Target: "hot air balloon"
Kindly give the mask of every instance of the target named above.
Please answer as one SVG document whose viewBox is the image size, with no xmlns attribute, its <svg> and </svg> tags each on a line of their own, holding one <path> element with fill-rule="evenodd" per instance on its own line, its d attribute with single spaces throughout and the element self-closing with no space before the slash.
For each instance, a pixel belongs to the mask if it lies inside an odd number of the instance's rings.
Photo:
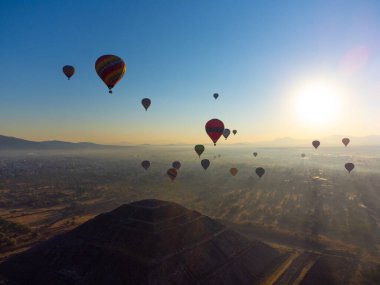
<svg viewBox="0 0 380 285">
<path fill-rule="evenodd" d="M 264 168 L 260 167 L 256 168 L 256 174 L 261 178 L 265 173 L 265 172 Z"/>
<path fill-rule="evenodd" d="M 216 143 L 220 137 L 221 136 L 222 136 L 224 130 L 224 126 L 223 122 L 218 119 L 212 119 L 208 121 L 205 126 L 205 129 L 208 135 L 214 143 L 215 146 L 216 144 Z"/>
<path fill-rule="evenodd" d="M 303 158 L 306 156 L 303 152 L 301 155 L 302 159 Z"/>
<path fill-rule="evenodd" d="M 167 174 L 173 183 L 174 178 L 175 179 L 177 175 L 178 174 L 176 169 L 175 168 L 171 168 L 167 170 Z"/>
<path fill-rule="evenodd" d="M 148 98 L 143 98 L 141 102 L 143 106 L 145 109 L 146 110 L 148 109 L 151 104 L 151 100 Z"/>
<path fill-rule="evenodd" d="M 145 160 L 141 162 L 142 167 L 146 170 L 150 167 L 150 161 L 146 160 Z"/>
<path fill-rule="evenodd" d="M 350 139 L 348 138 L 343 138 L 342 141 L 342 142 L 347 148 L 348 143 L 349 145 Z"/>
<path fill-rule="evenodd" d="M 225 130 L 224 128 L 223 135 L 225 138 L 226 140 L 230 134 L 230 130 L 226 128 Z"/>
<path fill-rule="evenodd" d="M 346 170 L 350 173 L 354 168 L 356 166 L 352 163 L 346 163 L 345 166 Z"/>
<path fill-rule="evenodd" d="M 112 93 L 112 89 L 122 78 L 126 70 L 126 66 L 124 62 L 120 57 L 113 55 L 103 55 L 96 60 L 95 67 L 96 71 L 98 75 L 107 86 L 109 89 L 109 93 Z"/>
<path fill-rule="evenodd" d="M 172 167 L 178 170 L 180 169 L 181 165 L 182 164 L 178 161 L 174 161 L 172 164 Z"/>
<path fill-rule="evenodd" d="M 219 96 L 219 94 L 218 93 L 214 93 L 213 96 L 216 100 Z"/>
<path fill-rule="evenodd" d="M 252 154 L 256 157 L 258 154 L 259 153 L 255 152 Z"/>
<path fill-rule="evenodd" d="M 237 174 L 238 170 L 237 168 L 231 168 L 230 171 L 231 175 L 234 176 Z"/>
<path fill-rule="evenodd" d="M 237 131 L 238 130 L 234 130 L 232 131 L 235 136 L 237 132 Z"/>
<path fill-rule="evenodd" d="M 222 157 L 221 156 L 221 154 L 218 154 L 218 158 Z"/>
<path fill-rule="evenodd" d="M 316 140 L 315 139 L 312 143 L 312 144 L 316 150 L 319 146 L 320 144 L 320 141 Z"/>
<path fill-rule="evenodd" d="M 210 162 L 208 159 L 203 159 L 201 162 L 201 164 L 205 171 L 206 169 L 207 171 L 208 166 L 209 168 Z"/>
<path fill-rule="evenodd" d="M 195 146 L 194 148 L 199 157 L 200 157 L 203 152 L 204 152 L 205 148 L 203 145 L 195 145 Z"/>
<path fill-rule="evenodd" d="M 68 80 L 73 76 L 75 72 L 75 68 L 74 67 L 69 65 L 65 65 L 63 68 L 63 73 L 67 76 Z"/>
</svg>

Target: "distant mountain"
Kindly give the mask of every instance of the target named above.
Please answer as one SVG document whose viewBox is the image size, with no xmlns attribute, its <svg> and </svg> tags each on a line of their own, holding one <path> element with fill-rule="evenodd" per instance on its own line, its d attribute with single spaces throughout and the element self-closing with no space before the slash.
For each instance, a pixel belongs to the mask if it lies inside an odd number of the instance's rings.
<svg viewBox="0 0 380 285">
<path fill-rule="evenodd" d="M 122 147 L 124 146 L 101 145 L 87 142 L 71 143 L 73 142 L 56 141 L 58 140 L 35 142 L 37 141 L 30 141 L 18 138 L 0 135 L 0 150 L 21 150 L 25 149 L 36 150 L 52 150 L 65 149 L 69 150 L 80 149 L 90 149 L 111 148 L 115 148 Z"/>
<path fill-rule="evenodd" d="M 266 147 L 309 147 L 314 139 L 321 141 L 321 146 L 342 146 L 341 140 L 346 137 L 350 138 L 350 146 L 380 146 L 380 136 L 374 135 L 367 136 L 361 137 L 342 135 L 333 135 L 331 136 L 319 138 L 317 136 L 316 138 L 307 140 L 305 139 L 296 139 L 289 137 L 279 138 L 272 141 L 262 142 L 255 143 L 255 145 Z"/>
<path fill-rule="evenodd" d="M 259 241 L 251 241 L 214 220 L 197 212 L 185 208 L 175 203 L 157 200 L 142 200 L 118 208 L 108 213 L 100 215 L 69 232 L 49 240 L 23 253 L 12 257 L 0 265 L 0 274 L 13 284 L 28 285 L 54 284 L 61 285 L 87 284 L 96 285 L 119 285 L 123 284 L 146 285 L 153 284 L 157 285 L 176 284 L 186 285 L 199 284 L 224 285 L 257 284 L 265 277 L 271 274 L 287 255 L 282 254 L 277 250 Z"/>
</svg>

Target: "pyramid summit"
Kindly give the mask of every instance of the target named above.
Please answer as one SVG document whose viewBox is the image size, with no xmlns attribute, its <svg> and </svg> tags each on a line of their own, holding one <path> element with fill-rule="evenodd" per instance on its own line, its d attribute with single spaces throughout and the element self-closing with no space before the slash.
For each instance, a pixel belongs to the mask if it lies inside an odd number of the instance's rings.
<svg viewBox="0 0 380 285">
<path fill-rule="evenodd" d="M 100 215 L 71 231 L 53 238 L 23 253 L 12 257 L 0 265 L 0 274 L 14 284 L 181 284 L 258 284 L 281 255 L 278 251 L 258 241 L 251 241 L 212 219 L 195 211 L 190 210 L 172 202 L 156 200 L 143 200 L 121 206 L 110 212 Z"/>
</svg>

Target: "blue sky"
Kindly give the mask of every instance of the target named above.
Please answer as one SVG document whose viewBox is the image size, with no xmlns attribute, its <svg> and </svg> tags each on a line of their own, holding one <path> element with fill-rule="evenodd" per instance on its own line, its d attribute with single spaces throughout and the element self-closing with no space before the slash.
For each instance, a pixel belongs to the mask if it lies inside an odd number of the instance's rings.
<svg viewBox="0 0 380 285">
<path fill-rule="evenodd" d="M 0 71 L 0 133 L 35 140 L 54 139 L 108 143 L 128 142 L 133 143 L 203 143 L 210 142 L 204 130 L 205 122 L 214 117 L 224 120 L 226 127 L 238 130 L 238 135 L 226 143 L 250 142 L 288 136 L 303 138 L 336 134 L 358 135 L 379 134 L 380 124 L 379 106 L 380 34 L 380 1 L 254 1 L 200 0 L 190 1 L 138 0 L 132 1 L 0 1 L 0 53 L 2 60 Z M 338 104 L 341 108 L 337 116 L 325 125 L 304 124 L 306 120 L 294 117 L 293 95 L 305 81 L 331 79 L 331 84 L 342 86 Z M 114 89 L 114 95 L 108 95 L 106 86 L 97 76 L 94 67 L 96 59 L 103 54 L 115 54 L 126 60 L 127 73 Z M 63 75 L 61 67 L 67 64 L 75 65 L 76 73 L 69 82 Z M 146 113 L 140 102 L 145 96 L 152 99 L 151 107 Z M 217 101 L 212 98 L 214 91 L 221 94 Z M 310 114 L 318 115 L 311 104 Z"/>
</svg>

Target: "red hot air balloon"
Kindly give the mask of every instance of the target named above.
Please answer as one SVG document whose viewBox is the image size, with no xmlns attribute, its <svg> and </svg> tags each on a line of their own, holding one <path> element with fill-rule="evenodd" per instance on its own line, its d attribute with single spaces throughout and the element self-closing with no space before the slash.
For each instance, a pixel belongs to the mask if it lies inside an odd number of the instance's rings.
<svg viewBox="0 0 380 285">
<path fill-rule="evenodd" d="M 352 163 L 346 163 L 345 166 L 346 170 L 350 173 L 354 168 L 356 166 Z"/>
<path fill-rule="evenodd" d="M 347 148 L 348 143 L 349 145 L 350 139 L 348 138 L 343 138 L 342 141 L 342 142 Z"/>
<path fill-rule="evenodd" d="M 208 135 L 214 143 L 215 146 L 218 140 L 222 135 L 224 130 L 224 126 L 223 122 L 218 119 L 212 119 L 208 121 L 205 126 L 205 129 Z"/>
<path fill-rule="evenodd" d="M 151 104 L 151 100 L 148 98 L 143 98 L 141 102 L 143 106 L 145 109 L 146 110 L 148 109 Z"/>
<path fill-rule="evenodd" d="M 171 168 L 167 170 L 167 174 L 171 180 L 173 182 L 177 175 L 177 170 L 175 168 Z"/>
<path fill-rule="evenodd" d="M 316 150 L 320 145 L 320 141 L 316 140 L 315 139 L 312 143 L 312 144 Z"/>
<path fill-rule="evenodd" d="M 75 68 L 74 67 L 69 65 L 65 65 L 63 68 L 63 71 L 66 76 L 67 76 L 68 80 L 73 76 L 75 72 Z"/>
<path fill-rule="evenodd" d="M 112 89 L 122 78 L 126 70 L 126 65 L 123 60 L 119 57 L 114 55 L 103 55 L 96 60 L 95 67 L 96 71 L 98 75 L 107 86 L 109 89 L 109 93 L 112 93 Z"/>
</svg>

